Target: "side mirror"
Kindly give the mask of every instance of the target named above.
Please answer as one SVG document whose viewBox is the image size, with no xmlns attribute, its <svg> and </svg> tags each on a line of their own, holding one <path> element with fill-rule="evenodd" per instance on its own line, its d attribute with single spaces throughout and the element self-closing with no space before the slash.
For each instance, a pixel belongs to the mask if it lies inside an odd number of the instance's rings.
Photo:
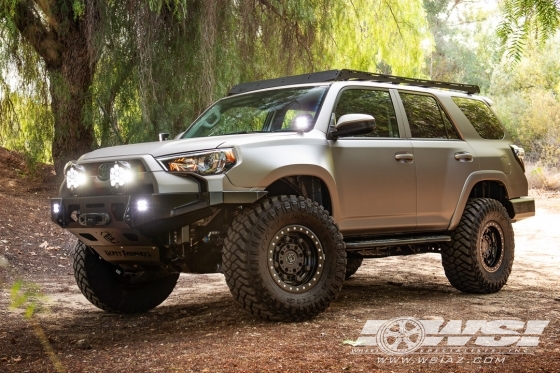
<svg viewBox="0 0 560 373">
<path fill-rule="evenodd" d="M 165 141 L 169 138 L 170 134 L 168 133 L 159 133 L 159 141 Z"/>
<path fill-rule="evenodd" d="M 346 114 L 339 118 L 338 122 L 335 127 L 334 131 L 330 132 L 329 139 L 335 139 L 340 137 L 361 135 L 369 133 L 375 128 L 375 120 L 373 116 L 365 114 Z"/>
</svg>

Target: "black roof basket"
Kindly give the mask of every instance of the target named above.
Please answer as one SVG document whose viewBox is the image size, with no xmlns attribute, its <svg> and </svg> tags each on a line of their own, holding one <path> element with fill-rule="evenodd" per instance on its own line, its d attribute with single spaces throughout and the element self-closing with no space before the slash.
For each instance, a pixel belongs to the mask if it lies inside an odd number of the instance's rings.
<svg viewBox="0 0 560 373">
<path fill-rule="evenodd" d="M 464 92 L 470 94 L 476 94 L 480 93 L 480 88 L 474 85 L 410 78 L 344 69 L 341 70 L 333 70 L 278 78 L 274 79 L 243 83 L 236 85 L 228 92 L 228 96 L 273 87 L 299 84 L 331 82 L 338 81 L 367 81 L 389 83 L 398 85 L 402 84 L 406 85 L 413 86 L 454 90 Z"/>
</svg>

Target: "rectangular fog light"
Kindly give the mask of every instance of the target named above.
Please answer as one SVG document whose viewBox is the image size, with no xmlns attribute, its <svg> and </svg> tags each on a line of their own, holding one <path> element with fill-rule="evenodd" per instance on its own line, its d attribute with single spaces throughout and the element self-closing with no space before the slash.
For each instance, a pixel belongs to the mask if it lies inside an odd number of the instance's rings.
<svg viewBox="0 0 560 373">
<path fill-rule="evenodd" d="M 147 211 L 148 209 L 148 202 L 145 200 L 138 200 L 137 203 L 137 210 L 140 211 Z"/>
</svg>

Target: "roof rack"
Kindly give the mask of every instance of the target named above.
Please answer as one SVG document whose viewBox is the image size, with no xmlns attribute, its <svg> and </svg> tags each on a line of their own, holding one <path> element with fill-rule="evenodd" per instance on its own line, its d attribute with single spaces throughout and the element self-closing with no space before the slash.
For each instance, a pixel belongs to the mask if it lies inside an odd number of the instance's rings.
<svg viewBox="0 0 560 373">
<path fill-rule="evenodd" d="M 409 78 L 390 75 L 344 69 L 340 70 L 332 70 L 313 73 L 278 78 L 274 79 L 243 83 L 236 85 L 228 92 L 228 96 L 273 87 L 300 84 L 329 82 L 340 81 L 367 81 L 389 83 L 397 85 L 401 84 L 429 88 L 434 88 L 454 90 L 464 92 L 470 94 L 476 94 L 480 93 L 480 88 L 476 85 L 472 85 L 421 79 Z"/>
</svg>

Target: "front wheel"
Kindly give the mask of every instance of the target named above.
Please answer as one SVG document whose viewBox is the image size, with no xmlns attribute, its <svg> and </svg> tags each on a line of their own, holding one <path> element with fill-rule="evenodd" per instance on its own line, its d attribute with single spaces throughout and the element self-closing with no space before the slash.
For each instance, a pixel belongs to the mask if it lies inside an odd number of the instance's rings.
<svg viewBox="0 0 560 373">
<path fill-rule="evenodd" d="M 179 277 L 179 273 L 154 273 L 150 272 L 132 273 L 126 273 L 119 267 L 104 260 L 89 247 L 80 241 L 75 245 L 74 268 L 74 273 L 77 284 L 84 296 L 94 305 L 103 310 L 114 313 L 134 313 L 145 312 L 159 305 L 169 296 L 174 288 Z"/>
<path fill-rule="evenodd" d="M 466 206 L 460 222 L 452 236 L 452 241 L 442 249 L 442 262 L 447 278 L 454 287 L 464 292 L 471 293 L 491 293 L 499 291 L 506 283 L 511 271 L 514 258 L 514 234 L 509 216 L 501 203 L 497 200 L 485 198 L 470 199 Z"/>
<path fill-rule="evenodd" d="M 289 321 L 296 321 L 308 319 L 325 310 L 338 294 L 344 280 L 346 269 L 346 255 L 342 238 L 333 219 L 323 207 L 303 197 L 283 196 L 268 198 L 246 209 L 235 218 L 225 240 L 223 256 L 223 268 L 227 283 L 234 298 L 248 311 L 266 320 Z"/>
<path fill-rule="evenodd" d="M 351 253 L 347 254 L 347 262 L 345 279 L 349 279 L 351 276 L 355 274 L 360 267 L 363 261 L 363 257 L 361 255 L 355 254 L 349 254 Z"/>
</svg>

